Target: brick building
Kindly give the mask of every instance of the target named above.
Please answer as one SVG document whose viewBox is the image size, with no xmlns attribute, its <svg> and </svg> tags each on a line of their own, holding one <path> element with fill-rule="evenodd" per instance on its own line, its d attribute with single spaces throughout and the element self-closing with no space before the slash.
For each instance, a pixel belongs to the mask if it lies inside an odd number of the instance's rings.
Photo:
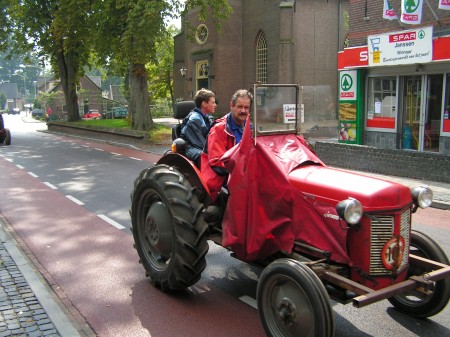
<svg viewBox="0 0 450 337">
<path fill-rule="evenodd" d="M 361 144 L 384 149 L 393 149 L 432 153 L 449 156 L 450 152 L 450 10 L 439 8 L 439 0 L 410 2 L 401 9 L 401 1 L 388 1 L 391 11 L 398 16 L 390 20 L 383 17 L 384 5 L 383 1 L 373 0 L 356 0 L 350 2 L 348 48 L 338 54 L 338 68 L 341 87 L 340 96 L 341 142 Z M 409 24 L 402 22 L 401 18 L 408 19 L 407 6 L 419 6 L 422 5 L 421 20 L 419 24 Z M 354 98 L 349 98 L 342 85 L 346 79 L 353 80 L 358 91 Z M 356 116 L 344 116 L 350 106 Z M 347 133 L 351 128 L 353 137 Z"/>
<path fill-rule="evenodd" d="M 229 0 L 233 12 L 223 26 L 221 31 L 217 32 L 210 18 L 205 22 L 198 21 L 196 9 L 186 13 L 186 19 L 196 30 L 195 37 L 190 40 L 183 24 L 181 33 L 174 38 L 175 51 L 174 56 L 174 88 L 175 98 L 179 100 L 190 100 L 199 88 L 208 88 L 216 92 L 219 103 L 217 111 L 219 116 L 229 112 L 229 100 L 236 89 L 243 88 L 249 89 L 257 81 L 264 83 L 296 83 L 303 87 L 302 97 L 305 113 L 305 122 L 301 130 L 307 130 L 315 125 L 329 127 L 335 139 L 337 138 L 337 52 L 342 50 L 347 32 L 345 21 L 349 1 L 325 0 L 282 1 L 278 0 Z"/>
<path fill-rule="evenodd" d="M 80 80 L 77 86 L 79 109 L 80 116 L 82 116 L 89 110 L 93 109 L 97 110 L 101 113 L 106 112 L 104 100 L 102 96 L 101 83 L 101 78 L 98 76 L 89 76 L 85 75 Z M 38 96 L 42 93 L 55 94 L 45 105 L 45 110 L 50 107 L 56 117 L 60 119 L 65 119 L 67 111 L 65 98 L 60 80 L 48 77 L 46 78 L 39 78 L 37 84 L 38 85 L 37 90 Z"/>
</svg>

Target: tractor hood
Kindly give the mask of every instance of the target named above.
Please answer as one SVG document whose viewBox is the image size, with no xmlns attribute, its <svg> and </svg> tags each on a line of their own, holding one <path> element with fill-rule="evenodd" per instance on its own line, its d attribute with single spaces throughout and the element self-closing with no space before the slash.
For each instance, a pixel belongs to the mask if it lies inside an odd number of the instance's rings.
<svg viewBox="0 0 450 337">
<path fill-rule="evenodd" d="M 302 192 L 312 197 L 318 201 L 334 204 L 350 197 L 358 200 L 362 203 L 365 212 L 375 211 L 380 210 L 399 209 L 404 207 L 412 202 L 412 196 L 409 188 L 400 184 L 366 176 L 359 174 L 324 166 L 312 165 L 298 167 L 290 172 L 288 179 L 292 185 Z"/>
</svg>

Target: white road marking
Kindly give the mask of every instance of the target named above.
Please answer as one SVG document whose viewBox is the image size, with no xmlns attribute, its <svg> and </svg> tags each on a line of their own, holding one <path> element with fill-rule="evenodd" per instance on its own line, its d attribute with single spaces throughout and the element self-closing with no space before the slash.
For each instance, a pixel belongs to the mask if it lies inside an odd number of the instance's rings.
<svg viewBox="0 0 450 337">
<path fill-rule="evenodd" d="M 254 299 L 246 295 L 239 297 L 239 301 L 240 300 L 245 303 L 249 305 L 255 309 L 257 309 L 257 301 Z"/>
<path fill-rule="evenodd" d="M 21 165 L 16 165 L 19 169 L 23 169 L 25 168 Z"/>
<path fill-rule="evenodd" d="M 79 205 L 83 205 L 85 204 L 81 201 L 77 199 L 72 196 L 68 195 L 66 195 L 67 198 L 72 201 Z"/>
<path fill-rule="evenodd" d="M 125 227 L 103 214 L 98 214 L 100 215 L 96 215 L 111 225 L 121 230 L 124 229 L 125 229 Z"/>
<path fill-rule="evenodd" d="M 141 161 L 143 160 L 138 158 L 132 157 L 129 158 L 132 159 L 139 161 Z"/>
<path fill-rule="evenodd" d="M 28 172 L 28 174 L 35 178 L 39 177 L 37 176 L 39 175 L 37 175 L 32 172 Z"/>
<path fill-rule="evenodd" d="M 95 150 L 101 151 L 104 152 L 104 150 L 99 148 L 95 148 Z"/>
<path fill-rule="evenodd" d="M 13 160 L 9 158 L 6 158 L 5 156 L 5 160 L 7 160 L 9 162 L 13 162 Z"/>
<path fill-rule="evenodd" d="M 121 154 L 113 152 L 111 152 L 111 154 L 119 156 L 121 156 Z"/>
<path fill-rule="evenodd" d="M 45 182 L 43 183 L 52 189 L 56 190 L 58 188 L 56 186 L 48 182 Z"/>
</svg>

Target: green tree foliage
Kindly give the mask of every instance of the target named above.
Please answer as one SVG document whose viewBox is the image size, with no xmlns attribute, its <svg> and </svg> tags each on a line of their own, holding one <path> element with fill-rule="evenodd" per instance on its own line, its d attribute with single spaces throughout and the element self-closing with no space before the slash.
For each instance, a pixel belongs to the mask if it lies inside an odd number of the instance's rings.
<svg viewBox="0 0 450 337">
<path fill-rule="evenodd" d="M 158 48 L 167 36 L 167 31 L 164 23 L 165 19 L 178 15 L 185 1 L 177 0 L 15 0 L 2 0 L 0 7 L 0 23 L 4 23 L 4 30 L 14 43 L 14 49 L 23 51 L 34 49 L 41 56 L 48 58 L 56 75 L 60 78 L 64 93 L 69 121 L 80 120 L 76 85 L 84 74 L 84 67 L 89 64 L 90 54 L 94 51 L 99 61 L 115 69 L 117 74 L 125 75 L 125 82 L 129 89 L 129 111 L 132 117 L 132 128 L 139 130 L 149 130 L 154 125 L 149 109 L 148 71 L 145 65 L 150 62 L 156 65 Z M 228 17 L 231 10 L 227 0 L 186 0 L 185 4 L 186 8 L 199 7 L 199 19 L 204 19 L 210 14 L 219 29 L 220 21 Z"/>
<path fill-rule="evenodd" d="M 179 31 L 176 27 L 170 26 L 167 31 L 162 40 L 156 44 L 156 61 L 147 63 L 146 66 L 149 76 L 149 82 L 148 80 L 150 99 L 151 101 L 156 100 L 160 100 L 167 101 L 167 104 L 171 107 L 174 101 L 173 92 L 173 76 L 172 76 L 174 57 L 174 42 L 173 38 Z"/>
<path fill-rule="evenodd" d="M 153 122 L 149 108 L 149 90 L 148 85 L 149 73 L 145 64 L 158 64 L 158 46 L 162 46 L 167 36 L 167 30 L 164 23 L 166 18 L 170 18 L 180 12 L 183 3 L 179 0 L 104 0 L 102 3 L 103 11 L 95 11 L 97 15 L 95 19 L 99 28 L 95 44 L 101 60 L 107 60 L 118 69 L 128 74 L 130 99 L 129 109 L 132 119 L 132 128 L 138 130 L 150 130 L 153 126 Z M 208 12 L 213 17 L 219 29 L 220 21 L 228 17 L 231 10 L 227 0 L 186 0 L 186 8 L 199 7 L 200 18 L 205 19 Z"/>
<path fill-rule="evenodd" d="M 6 14 L 10 36 L 15 49 L 23 51 L 30 50 L 38 51 L 39 55 L 49 59 L 54 72 L 60 78 L 66 102 L 68 117 L 68 121 L 75 121 L 80 119 L 78 108 L 78 101 L 76 86 L 83 74 L 83 66 L 87 64 L 90 48 L 90 38 L 93 27 L 90 19 L 92 15 L 91 0 L 48 0 L 44 1 L 38 0 L 2 0 L 6 4 Z"/>
</svg>

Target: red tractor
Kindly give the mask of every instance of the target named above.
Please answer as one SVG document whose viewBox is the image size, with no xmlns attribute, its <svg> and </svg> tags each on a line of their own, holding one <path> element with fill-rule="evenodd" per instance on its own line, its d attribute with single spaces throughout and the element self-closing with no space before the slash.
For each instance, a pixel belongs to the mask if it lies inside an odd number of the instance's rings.
<svg viewBox="0 0 450 337">
<path fill-rule="evenodd" d="M 448 258 L 436 242 L 425 234 L 411 230 L 411 217 L 418 207 L 425 208 L 432 204 L 432 191 L 427 187 L 421 186 L 411 189 L 399 184 L 327 167 L 314 153 L 299 133 L 299 87 L 295 85 L 254 85 L 255 100 L 252 115 L 252 123 L 248 122 L 241 142 L 222 157 L 230 172 L 226 188 L 228 198 L 219 222 L 209 221 L 206 214 L 212 198 L 201 173 L 189 160 L 177 153 L 167 153 L 153 166 L 143 170 L 135 180 L 130 209 L 133 236 L 140 261 L 154 284 L 164 291 L 185 289 L 197 282 L 206 266 L 208 239 L 230 250 L 235 258 L 262 267 L 257 287 L 257 304 L 263 326 L 268 336 L 334 336 L 335 324 L 330 298 L 359 308 L 386 298 L 400 311 L 415 317 L 428 317 L 438 313 L 448 304 L 450 293 L 450 270 Z"/>
</svg>

